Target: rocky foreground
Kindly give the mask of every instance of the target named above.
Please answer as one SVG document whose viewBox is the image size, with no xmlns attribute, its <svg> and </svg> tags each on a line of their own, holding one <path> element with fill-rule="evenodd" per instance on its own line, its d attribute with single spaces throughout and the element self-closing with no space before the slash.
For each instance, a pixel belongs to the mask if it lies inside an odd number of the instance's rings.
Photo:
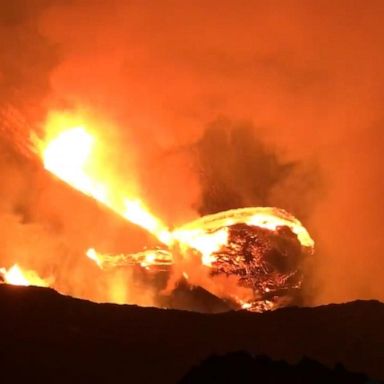
<svg viewBox="0 0 384 384">
<path fill-rule="evenodd" d="M 10 286 L 2 284 L 0 288 L 0 354 L 1 382 L 19 382 L 24 379 L 30 382 L 84 382 L 176 383 L 192 368 L 213 354 L 219 355 L 237 351 L 245 351 L 253 355 L 263 355 L 295 364 L 305 356 L 331 367 L 340 362 L 350 372 L 360 372 L 376 380 L 384 380 L 384 304 L 376 301 L 357 301 L 349 303 L 311 308 L 287 308 L 268 313 L 230 312 L 218 314 L 205 314 L 174 310 L 167 310 L 124 305 L 97 304 L 61 295 L 50 289 L 43 288 Z"/>
</svg>

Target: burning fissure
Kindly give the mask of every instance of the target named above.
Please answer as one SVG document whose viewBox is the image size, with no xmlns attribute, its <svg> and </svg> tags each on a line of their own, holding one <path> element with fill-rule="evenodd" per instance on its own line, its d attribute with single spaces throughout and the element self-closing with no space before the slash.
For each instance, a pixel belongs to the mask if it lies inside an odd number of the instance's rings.
<svg viewBox="0 0 384 384">
<path fill-rule="evenodd" d="M 165 277 L 165 286 L 159 289 L 164 296 L 173 291 L 181 281 L 192 287 L 199 287 L 227 303 L 232 308 L 253 310 L 260 312 L 295 303 L 301 296 L 306 258 L 312 255 L 314 250 L 314 242 L 301 222 L 284 210 L 271 207 L 260 207 L 240 208 L 205 216 L 181 226 L 171 228 L 155 215 L 141 198 L 140 189 L 134 182 L 124 184 L 111 172 L 105 156 L 107 144 L 80 119 L 73 119 L 63 114 L 54 114 L 47 120 L 45 138 L 33 138 L 36 150 L 44 165 L 45 169 L 75 189 L 83 193 L 114 212 L 124 219 L 148 232 L 157 239 L 157 245 L 150 249 L 139 249 L 134 253 L 110 254 L 99 250 L 91 243 L 83 255 L 104 273 L 133 269 L 152 275 L 160 274 Z M 2 280 L 8 284 L 50 286 L 66 293 L 55 281 L 55 276 L 41 277 L 37 272 L 25 270 L 16 264 L 8 269 L 0 269 Z M 112 295 L 110 301 L 124 302 L 133 300 L 114 300 Z M 120 276 L 119 285 L 125 285 Z"/>
</svg>

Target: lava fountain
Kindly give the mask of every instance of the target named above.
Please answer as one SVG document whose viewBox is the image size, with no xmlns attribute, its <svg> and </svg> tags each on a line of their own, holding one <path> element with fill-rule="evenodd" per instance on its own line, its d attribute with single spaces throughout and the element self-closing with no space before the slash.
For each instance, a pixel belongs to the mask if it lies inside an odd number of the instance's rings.
<svg viewBox="0 0 384 384">
<path fill-rule="evenodd" d="M 163 293 L 171 292 L 182 279 L 191 286 L 198 286 L 230 304 L 234 308 L 241 308 L 261 312 L 297 302 L 302 292 L 305 259 L 313 254 L 314 242 L 301 222 L 284 210 L 271 207 L 260 207 L 240 208 L 205 216 L 174 229 L 167 228 L 163 221 L 151 212 L 140 196 L 140 189 L 135 185 L 126 186 L 111 173 L 105 159 L 105 145 L 95 130 L 91 130 L 85 122 L 62 114 L 52 114 L 47 123 L 44 139 L 34 139 L 36 150 L 44 165 L 45 169 L 74 188 L 94 199 L 130 222 L 146 230 L 156 237 L 162 245 L 155 249 L 143 249 L 131 254 L 110 254 L 102 253 L 91 247 L 83 252 L 103 271 L 140 266 L 144 270 L 155 272 L 161 271 L 168 273 L 168 283 Z M 9 270 L 1 269 L 0 274 L 5 282 L 13 284 L 49 286 L 49 284 L 32 271 L 23 271 L 16 265 Z"/>
<path fill-rule="evenodd" d="M 11 268 L 7 269 L 3 268 L 0 268 L 0 278 L 6 283 L 14 285 L 27 286 L 33 286 L 48 287 L 51 282 L 45 280 L 40 277 L 35 271 L 31 270 L 24 270 L 20 268 L 18 264 L 14 264 Z"/>
</svg>

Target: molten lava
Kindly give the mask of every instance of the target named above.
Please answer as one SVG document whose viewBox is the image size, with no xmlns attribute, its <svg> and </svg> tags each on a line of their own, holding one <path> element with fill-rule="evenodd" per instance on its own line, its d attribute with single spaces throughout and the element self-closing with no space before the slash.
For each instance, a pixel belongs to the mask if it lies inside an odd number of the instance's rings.
<svg viewBox="0 0 384 384">
<path fill-rule="evenodd" d="M 314 242 L 305 228 L 298 220 L 284 210 L 270 207 L 236 209 L 206 216 L 187 224 L 176 230 L 174 236 L 181 242 L 180 246 L 184 254 L 188 254 L 187 247 L 196 251 L 200 256 L 201 263 L 210 269 L 209 274 L 210 279 L 201 280 L 200 283 L 205 289 L 235 302 L 243 308 L 261 311 L 294 302 L 298 298 L 302 286 L 303 274 L 303 263 L 306 257 L 313 253 Z M 227 290 L 227 281 L 223 277 L 236 279 L 236 287 L 244 289 Z M 238 291 L 244 292 L 245 297 L 238 297 Z"/>
<path fill-rule="evenodd" d="M 23 270 L 15 263 L 10 269 L 0 268 L 0 276 L 4 281 L 6 283 L 14 285 L 27 286 L 34 286 L 47 287 L 49 286 L 49 282 L 42 279 L 38 275 L 35 271 L 27 270 Z"/>
<path fill-rule="evenodd" d="M 168 274 L 168 284 L 165 291 L 171 291 L 179 281 L 184 280 L 191 286 L 199 286 L 214 295 L 232 304 L 233 308 L 240 308 L 257 311 L 264 311 L 297 302 L 301 294 L 305 259 L 313 253 L 314 241 L 300 221 L 282 209 L 268 207 L 235 209 L 202 217 L 173 230 L 168 229 L 162 221 L 150 212 L 140 197 L 139 190 L 135 185 L 124 186 L 110 170 L 110 165 L 105 162 L 106 148 L 98 134 L 88 128 L 84 121 L 61 114 L 53 114 L 47 121 L 45 139 L 35 140 L 37 149 L 46 169 L 76 189 L 93 198 L 129 221 L 147 230 L 164 244 L 163 248 L 140 250 L 136 253 L 112 255 L 90 248 L 84 253 L 104 272 L 135 267 L 147 272 Z M 32 271 L 23 271 L 15 264 L 10 270 L 1 269 L 0 274 L 5 282 L 13 284 L 46 286 L 50 285 Z"/>
<path fill-rule="evenodd" d="M 300 298 L 303 278 L 303 263 L 306 257 L 312 255 L 314 243 L 309 234 L 299 221 L 287 212 L 276 208 L 265 207 L 237 209 L 206 216 L 187 224 L 172 232 L 172 246 L 167 250 L 151 250 L 129 255 L 105 255 L 98 253 L 92 248 L 86 254 L 102 268 L 114 268 L 137 264 L 146 268 L 162 266 L 169 269 L 173 264 L 178 263 L 183 266 L 182 276 L 192 285 L 198 285 L 220 298 L 228 300 L 236 307 L 257 311 L 271 309 L 297 302 Z M 197 277 L 192 269 L 196 269 L 200 272 Z"/>
<path fill-rule="evenodd" d="M 44 140 L 35 139 L 37 150 L 42 158 L 45 168 L 57 177 L 69 184 L 74 188 L 95 199 L 131 222 L 145 229 L 154 235 L 165 244 L 169 244 L 170 238 L 168 229 L 161 221 L 150 212 L 135 192 L 133 186 L 131 191 L 122 191 L 120 184 L 112 175 L 106 162 L 105 155 L 107 149 L 103 146 L 102 141 L 95 133 L 88 129 L 86 124 L 81 120 L 72 118 L 66 115 L 58 114 L 52 114 L 46 125 L 46 136 Z"/>
<path fill-rule="evenodd" d="M 171 252 L 162 249 L 152 250 L 148 250 L 132 254 L 127 254 L 109 255 L 98 252 L 93 248 L 87 249 L 86 255 L 98 265 L 102 269 L 110 269 L 132 265 L 139 265 L 144 268 L 148 269 L 151 267 L 162 267 L 166 268 L 173 264 L 173 258 Z"/>
</svg>

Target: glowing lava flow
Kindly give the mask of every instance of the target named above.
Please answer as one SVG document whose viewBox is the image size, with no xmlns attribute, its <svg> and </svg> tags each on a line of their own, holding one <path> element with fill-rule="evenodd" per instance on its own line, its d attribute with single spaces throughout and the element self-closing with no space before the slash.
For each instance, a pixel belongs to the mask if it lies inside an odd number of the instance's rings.
<svg viewBox="0 0 384 384">
<path fill-rule="evenodd" d="M 87 256 L 91 259 L 102 269 L 107 269 L 139 265 L 147 269 L 162 267 L 165 271 L 179 262 L 178 269 L 182 268 L 179 278 L 185 277 L 191 285 L 200 286 L 220 298 L 229 300 L 244 309 L 261 312 L 293 303 L 299 298 L 303 280 L 303 259 L 313 253 L 314 242 L 300 221 L 282 209 L 269 207 L 235 209 L 203 217 L 181 227 L 172 232 L 172 246 L 167 250 L 148 250 L 134 254 L 106 255 L 91 249 L 87 250 Z M 174 257 L 175 251 L 179 257 Z"/>
<path fill-rule="evenodd" d="M 273 231 L 280 227 L 288 227 L 296 235 L 302 246 L 312 250 L 314 245 L 314 241 L 300 221 L 284 210 L 272 207 L 250 207 L 236 209 L 205 216 L 178 228 L 172 234 L 173 238 L 181 244 L 181 247 L 187 247 L 192 248 L 200 252 L 202 256 L 202 264 L 210 266 L 215 260 L 214 253 L 227 243 L 228 239 L 228 227 L 240 223 L 267 229 Z"/>
<path fill-rule="evenodd" d="M 314 247 L 314 242 L 308 232 L 299 220 L 285 210 L 273 207 L 250 207 L 234 209 L 205 216 L 184 225 L 175 231 L 174 236 L 179 237 L 183 233 L 211 233 L 221 227 L 227 227 L 235 224 L 242 223 L 267 229 L 274 230 L 278 227 L 285 226 L 289 227 L 297 236 L 302 246 L 309 247 Z"/>
<path fill-rule="evenodd" d="M 128 265 L 139 265 L 144 268 L 148 269 L 151 267 L 169 267 L 174 260 L 170 251 L 158 249 L 154 250 L 148 250 L 132 254 L 127 254 L 109 255 L 98 252 L 93 248 L 89 248 L 86 253 L 89 259 L 93 260 L 101 269 L 111 269 L 119 267 L 125 267 Z"/>
<path fill-rule="evenodd" d="M 10 269 L 0 268 L 0 275 L 3 279 L 5 283 L 14 285 L 27 286 L 33 286 L 48 287 L 49 283 L 38 276 L 36 272 L 29 270 L 23 270 L 15 263 Z"/>
<path fill-rule="evenodd" d="M 47 122 L 46 133 L 46 138 L 42 140 L 35 139 L 37 149 L 47 170 L 76 189 L 95 199 L 131 222 L 145 229 L 154 235 L 163 243 L 168 245 L 172 239 L 166 226 L 156 217 L 151 213 L 137 195 L 125 195 L 117 185 L 116 180 L 111 180 L 111 176 L 104 164 L 103 154 L 104 149 L 97 135 L 88 130 L 84 124 L 77 125 L 69 119 L 60 115 L 54 116 Z"/>
</svg>

